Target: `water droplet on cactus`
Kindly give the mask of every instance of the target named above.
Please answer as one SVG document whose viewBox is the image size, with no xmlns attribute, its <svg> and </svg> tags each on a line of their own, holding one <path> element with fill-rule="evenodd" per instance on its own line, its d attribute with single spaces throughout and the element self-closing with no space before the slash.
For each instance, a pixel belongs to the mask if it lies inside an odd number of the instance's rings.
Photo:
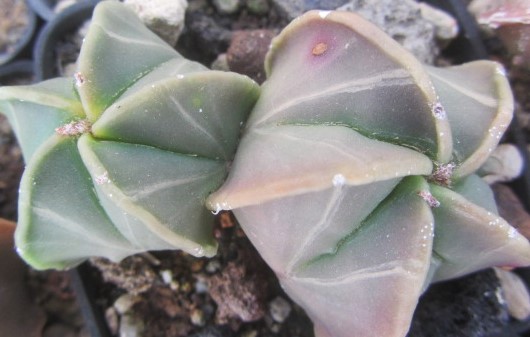
<svg viewBox="0 0 530 337">
<path fill-rule="evenodd" d="M 319 10 L 319 16 L 323 19 L 324 19 L 332 12 L 330 11 L 325 11 L 321 10 L 320 12 Z"/>
<path fill-rule="evenodd" d="M 344 176 L 341 174 L 337 174 L 333 176 L 332 182 L 335 187 L 339 187 L 344 185 L 346 180 Z"/>
<path fill-rule="evenodd" d="M 491 221 L 489 221 L 488 225 L 491 226 L 501 226 L 501 223 L 499 218 L 497 218 Z M 489 216 L 492 213 L 488 213 Z"/>
<path fill-rule="evenodd" d="M 195 256 L 199 257 L 204 255 L 204 249 L 201 247 L 197 247 L 193 249 L 193 252 Z"/>
<path fill-rule="evenodd" d="M 220 204 L 216 204 L 215 208 L 216 209 L 211 211 L 213 215 L 215 215 L 219 214 L 222 209 L 221 205 Z"/>
<path fill-rule="evenodd" d="M 505 68 L 499 65 L 499 66 L 496 67 L 496 72 L 501 75 L 504 76 L 506 76 L 506 73 Z"/>
<path fill-rule="evenodd" d="M 504 130 L 499 128 L 495 126 L 492 126 L 488 131 L 490 135 L 496 139 L 500 139 L 502 135 Z"/>
<path fill-rule="evenodd" d="M 18 255 L 22 256 L 24 254 L 24 250 L 19 247 L 16 247 L 16 251 Z"/>
</svg>

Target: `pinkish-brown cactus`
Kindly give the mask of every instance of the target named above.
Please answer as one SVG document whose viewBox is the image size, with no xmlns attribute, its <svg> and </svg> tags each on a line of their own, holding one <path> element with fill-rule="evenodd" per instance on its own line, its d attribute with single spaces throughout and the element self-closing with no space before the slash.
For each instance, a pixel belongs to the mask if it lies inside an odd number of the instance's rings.
<svg viewBox="0 0 530 337">
<path fill-rule="evenodd" d="M 231 209 L 258 250 L 274 270 L 288 294 L 304 308 L 313 320 L 317 337 L 402 337 L 406 334 L 420 294 L 432 282 L 453 278 L 490 266 L 505 265 L 530 265 L 530 244 L 516 230 L 498 216 L 491 190 L 475 172 L 486 160 L 510 122 L 513 105 L 510 89 L 501 67 L 496 63 L 483 61 L 441 69 L 423 66 L 411 55 L 373 25 L 353 13 L 312 11 L 294 21 L 274 40 L 266 62 L 268 78 L 262 87 L 262 93 L 248 121 L 226 183 L 207 200 L 211 210 Z"/>
</svg>

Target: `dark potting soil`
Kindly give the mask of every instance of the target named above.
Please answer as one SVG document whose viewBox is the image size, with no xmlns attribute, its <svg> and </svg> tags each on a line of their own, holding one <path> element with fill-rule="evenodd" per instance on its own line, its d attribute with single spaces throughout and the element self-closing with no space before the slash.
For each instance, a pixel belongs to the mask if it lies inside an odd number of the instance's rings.
<svg viewBox="0 0 530 337">
<path fill-rule="evenodd" d="M 24 168 L 21 150 L 16 141 L 11 128 L 7 122 L 6 118 L 0 114 L 0 217 L 16 221 L 17 214 L 18 185 Z"/>
</svg>

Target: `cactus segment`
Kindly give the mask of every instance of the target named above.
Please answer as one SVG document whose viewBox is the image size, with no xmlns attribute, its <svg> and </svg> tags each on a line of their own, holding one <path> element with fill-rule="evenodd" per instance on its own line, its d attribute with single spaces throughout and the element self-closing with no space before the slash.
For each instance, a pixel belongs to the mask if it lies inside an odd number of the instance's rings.
<svg viewBox="0 0 530 337">
<path fill-rule="evenodd" d="M 19 204 L 19 219 L 15 234 L 15 243 L 19 254 L 36 269 L 63 269 L 79 263 L 89 256 L 104 256 L 116 261 L 139 251 L 122 236 L 103 209 L 94 191 L 90 176 L 77 150 L 75 138 L 55 136 L 48 139 L 34 156 L 25 171 L 21 182 Z"/>
<path fill-rule="evenodd" d="M 30 86 L 4 87 L 0 88 L 0 111 L 6 115 L 21 146 L 25 161 L 29 162 L 37 149 L 51 136 L 55 133 L 55 129 L 70 122 L 80 120 L 85 118 L 84 112 L 73 87 L 71 79 L 63 78 L 57 78 Z M 24 111 L 23 115 L 17 111 Z"/>
<path fill-rule="evenodd" d="M 266 60 L 267 79 L 245 129 L 228 178 L 221 188 L 208 197 L 207 206 L 215 211 L 231 208 L 242 227 L 265 260 L 276 273 L 287 293 L 304 308 L 313 320 L 316 337 L 404 337 L 407 333 L 418 298 L 430 283 L 456 277 L 492 266 L 530 266 L 530 243 L 498 215 L 491 190 L 474 172 L 486 161 L 511 119 L 513 102 L 505 76 L 497 63 L 485 61 L 441 69 L 424 67 L 410 54 L 371 24 L 353 13 L 312 11 L 292 22 L 273 42 Z"/>
<path fill-rule="evenodd" d="M 455 172 L 455 177 L 462 177 L 470 174 L 478 169 L 488 157 L 499 142 L 511 121 L 513 109 L 513 100 L 508 81 L 505 76 L 501 65 L 488 61 L 475 61 L 463 65 L 444 68 L 426 67 L 447 114 L 451 127 L 453 139 L 453 162 L 457 163 L 458 167 Z"/>
<path fill-rule="evenodd" d="M 149 250 L 181 249 L 195 256 L 214 256 L 218 245 L 213 237 L 213 215 L 204 205 L 206 197 L 223 183 L 236 149 L 241 130 L 260 92 L 258 85 L 246 76 L 225 72 L 211 71 L 199 64 L 185 59 L 146 28 L 134 13 L 118 2 L 104 1 L 97 5 L 91 25 L 83 44 L 78 62 L 78 70 L 73 79 L 57 79 L 30 86 L 0 88 L 0 109 L 10 120 L 21 143 L 27 165 L 21 187 L 19 209 L 20 219 L 16 232 L 16 243 L 22 257 L 35 268 L 70 268 L 93 256 L 102 256 L 117 262 L 129 255 Z"/>
</svg>

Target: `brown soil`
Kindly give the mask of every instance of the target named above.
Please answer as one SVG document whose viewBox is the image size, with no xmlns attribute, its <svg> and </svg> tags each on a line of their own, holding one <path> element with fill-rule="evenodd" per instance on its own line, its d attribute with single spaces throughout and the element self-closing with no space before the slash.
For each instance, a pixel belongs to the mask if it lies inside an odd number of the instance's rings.
<svg viewBox="0 0 530 337">
<path fill-rule="evenodd" d="M 301 309 L 283 293 L 273 273 L 267 266 L 238 227 L 230 213 L 224 212 L 217 217 L 215 233 L 220 242 L 219 253 L 212 259 L 196 258 L 179 251 L 156 252 L 130 257 L 118 264 L 101 259 L 92 259 L 91 263 L 101 271 L 104 279 L 111 280 L 121 291 L 110 288 L 101 288 L 100 299 L 114 334 L 118 334 L 119 324 L 132 317 L 136 324 L 141 324 L 142 337 L 181 337 L 215 331 L 223 336 L 267 336 L 273 334 L 279 337 L 312 336 L 312 325 Z M 273 315 L 271 304 L 278 296 L 282 297 L 292 310 L 286 320 L 279 322 L 277 316 Z M 132 307 L 125 313 L 119 313 L 119 304 L 125 293 L 134 294 L 127 299 L 133 301 Z"/>
<path fill-rule="evenodd" d="M 17 143 L 11 128 L 3 115 L 0 115 L 0 217 L 12 220 L 16 220 L 17 216 L 17 210 L 18 188 L 19 183 L 22 173 L 24 167 L 20 148 Z"/>
</svg>

